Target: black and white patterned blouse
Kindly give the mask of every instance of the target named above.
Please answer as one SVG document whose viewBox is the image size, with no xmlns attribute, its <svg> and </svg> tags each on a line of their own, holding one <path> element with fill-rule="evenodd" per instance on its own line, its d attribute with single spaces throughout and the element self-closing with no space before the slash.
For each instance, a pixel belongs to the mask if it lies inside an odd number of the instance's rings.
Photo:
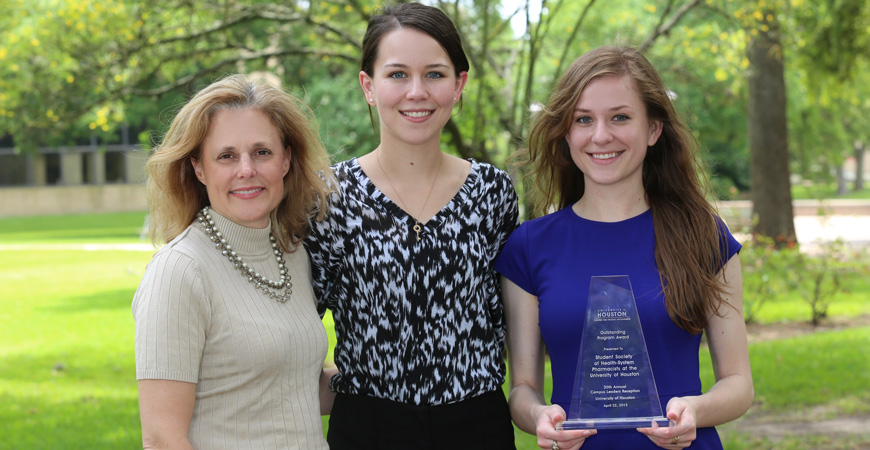
<svg viewBox="0 0 870 450">
<path fill-rule="evenodd" d="M 381 192 L 364 173 L 355 158 L 332 166 L 340 185 L 327 220 L 313 223 L 310 237 L 305 242 L 311 259 L 314 288 L 321 312 L 331 308 L 335 320 L 337 341 L 333 358 L 341 374 L 333 378 L 329 388 L 339 392 L 372 396 L 415 405 L 435 405 L 451 403 L 499 389 L 505 378 L 504 354 L 505 325 L 494 261 L 518 221 L 517 197 L 508 174 L 492 166 L 471 160 L 472 167 L 466 181 L 451 201 L 423 226 L 419 243 L 412 228 L 415 220 Z"/>
</svg>

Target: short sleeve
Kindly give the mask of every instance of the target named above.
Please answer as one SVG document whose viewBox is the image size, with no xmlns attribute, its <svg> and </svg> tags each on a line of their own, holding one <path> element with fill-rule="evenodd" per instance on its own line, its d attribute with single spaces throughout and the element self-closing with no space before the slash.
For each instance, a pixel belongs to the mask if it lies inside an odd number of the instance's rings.
<svg viewBox="0 0 870 450">
<path fill-rule="evenodd" d="M 317 303 L 318 313 L 323 317 L 328 305 L 328 299 L 332 296 L 339 265 L 339 253 L 343 235 L 340 231 L 338 225 L 342 220 L 343 207 L 340 203 L 341 197 L 339 193 L 334 193 L 330 209 L 326 217 L 320 221 L 312 221 L 309 233 L 303 243 L 309 255 L 313 289 Z"/>
<path fill-rule="evenodd" d="M 741 250 L 742 246 L 732 234 L 723 220 L 717 216 L 716 221 L 719 232 L 719 237 L 720 253 L 722 256 L 722 267 L 717 268 L 717 272 L 736 254 Z"/>
<path fill-rule="evenodd" d="M 509 237 L 495 264 L 495 270 L 510 280 L 518 286 L 530 294 L 537 295 L 536 290 L 533 285 L 529 261 L 529 255 L 528 240 L 527 236 L 528 226 L 524 223 L 519 226 Z"/>
<path fill-rule="evenodd" d="M 132 306 L 135 325 L 136 376 L 138 380 L 147 379 L 161 379 L 197 383 L 199 375 L 199 368 L 206 339 L 209 315 L 209 306 L 203 290 L 201 275 L 191 257 L 165 247 L 149 264 L 134 297 Z"/>
<path fill-rule="evenodd" d="M 497 240 L 499 247 L 497 250 L 497 254 L 501 252 L 508 238 L 519 225 L 518 198 L 514 187 L 508 175 L 504 171 L 499 171 L 499 188 L 501 193 L 500 197 L 501 201 L 498 208 L 493 212 L 500 223 L 498 230 Z"/>
</svg>

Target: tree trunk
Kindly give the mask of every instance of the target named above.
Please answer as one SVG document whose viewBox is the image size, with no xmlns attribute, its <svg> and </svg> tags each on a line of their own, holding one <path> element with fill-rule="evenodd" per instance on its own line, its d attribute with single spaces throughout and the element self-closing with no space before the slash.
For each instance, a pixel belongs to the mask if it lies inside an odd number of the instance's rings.
<svg viewBox="0 0 870 450">
<path fill-rule="evenodd" d="M 770 33 L 760 33 L 752 39 L 747 49 L 747 54 L 751 67 L 748 82 L 749 89 L 748 136 L 750 151 L 751 198 L 753 206 L 753 213 L 757 218 L 755 233 L 773 238 L 782 246 L 795 240 L 794 220 L 790 184 L 783 49 L 775 30 Z"/>
<path fill-rule="evenodd" d="M 853 190 L 856 191 L 860 191 L 864 189 L 864 172 L 865 152 L 866 148 L 864 142 L 859 140 L 854 142 L 854 147 L 855 165 L 856 169 Z"/>
<path fill-rule="evenodd" d="M 847 181 L 845 174 L 845 162 L 836 167 L 837 189 L 837 195 L 842 196 L 848 193 Z"/>
</svg>

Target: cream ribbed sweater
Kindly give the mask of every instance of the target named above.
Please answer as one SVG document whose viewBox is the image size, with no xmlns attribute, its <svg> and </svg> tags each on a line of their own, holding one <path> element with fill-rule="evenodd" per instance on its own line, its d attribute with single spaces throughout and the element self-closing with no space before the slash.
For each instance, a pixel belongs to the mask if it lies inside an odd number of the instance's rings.
<svg viewBox="0 0 870 450">
<path fill-rule="evenodd" d="M 328 346 L 326 333 L 315 307 L 308 256 L 303 247 L 283 256 L 293 284 L 292 299 L 283 304 L 269 298 L 247 281 L 215 247 L 198 224 L 194 223 L 157 253 L 149 264 L 133 301 L 137 379 L 164 379 L 196 383 L 195 407 L 188 437 L 195 449 L 329 449 L 323 437 L 319 408 L 319 377 Z M 240 226 L 212 211 L 216 225 L 243 260 L 274 281 L 280 278 L 268 236 L 270 229 L 253 229 Z"/>
</svg>

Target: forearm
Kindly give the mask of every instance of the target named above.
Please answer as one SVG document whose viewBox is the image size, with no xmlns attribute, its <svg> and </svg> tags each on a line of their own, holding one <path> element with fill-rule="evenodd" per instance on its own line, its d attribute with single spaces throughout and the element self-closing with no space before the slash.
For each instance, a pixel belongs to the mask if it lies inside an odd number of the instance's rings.
<svg viewBox="0 0 870 450">
<path fill-rule="evenodd" d="M 509 405 L 512 418 L 517 427 L 530 434 L 536 435 L 537 422 L 542 410 L 546 407 L 546 403 L 542 394 L 527 385 L 519 385 L 512 388 L 509 397 Z"/>
<path fill-rule="evenodd" d="M 741 374 L 734 374 L 721 379 L 707 392 L 699 396 L 688 397 L 684 398 L 695 411 L 697 428 L 718 426 L 741 417 L 751 406 L 754 396 L 754 390 L 751 379 Z"/>
<path fill-rule="evenodd" d="M 329 389 L 329 383 L 332 377 L 338 373 L 338 370 L 334 368 L 324 368 L 321 373 L 319 383 L 319 388 L 320 410 L 321 415 L 329 415 L 331 412 L 335 397 L 335 393 Z"/>
<path fill-rule="evenodd" d="M 164 439 L 157 436 L 147 436 L 143 429 L 143 450 L 193 450 L 192 446 L 186 437 L 179 439 Z"/>
</svg>

